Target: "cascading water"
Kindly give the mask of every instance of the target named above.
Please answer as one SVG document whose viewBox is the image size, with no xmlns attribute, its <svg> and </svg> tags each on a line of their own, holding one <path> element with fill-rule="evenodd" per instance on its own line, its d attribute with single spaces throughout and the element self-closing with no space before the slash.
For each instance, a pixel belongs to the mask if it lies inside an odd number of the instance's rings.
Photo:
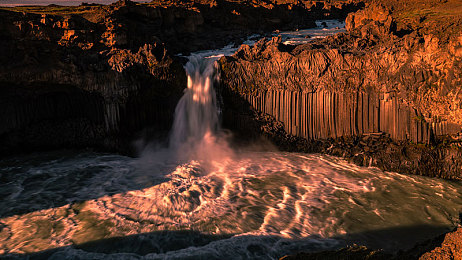
<svg viewBox="0 0 462 260">
<path fill-rule="evenodd" d="M 216 101 L 216 97 L 213 85 L 215 78 L 214 59 L 206 59 L 198 55 L 189 56 L 189 61 L 185 67 L 187 75 L 187 88 L 183 96 L 180 100 L 175 110 L 175 117 L 170 138 L 170 149 L 177 149 L 185 144 L 193 145 L 198 142 L 215 134 L 219 127 L 218 122 L 218 113 Z"/>
<path fill-rule="evenodd" d="M 217 161 L 226 161 L 232 155 L 232 151 L 228 147 L 224 133 L 220 131 L 219 118 L 219 110 L 217 104 L 217 97 L 213 85 L 217 78 L 215 71 L 215 62 L 220 55 L 216 56 L 210 55 L 212 53 L 204 52 L 205 53 L 194 54 L 190 56 L 185 68 L 187 75 L 187 87 L 175 110 L 174 121 L 170 135 L 168 152 L 177 160 L 181 162 L 191 160 L 197 160 L 202 162 L 202 167 L 208 168 Z"/>
<path fill-rule="evenodd" d="M 15 254 L 20 260 L 26 254 L 44 251 L 42 258 L 64 259 L 274 259 L 297 252 L 339 248 L 349 243 L 357 243 L 394 252 L 411 247 L 415 243 L 435 236 L 457 224 L 462 197 L 462 183 L 386 172 L 374 168 L 360 167 L 330 156 L 272 151 L 241 150 L 235 153 L 228 147 L 219 125 L 217 103 L 213 87 L 215 77 L 213 65 L 217 55 L 233 53 L 233 48 L 223 51 L 197 54 L 190 57 L 185 69 L 188 75 L 188 86 L 176 109 L 174 122 L 168 148 L 157 148 L 136 159 L 122 156 L 84 152 L 61 152 L 20 157 L 0 160 L 0 258 L 5 254 Z"/>
</svg>

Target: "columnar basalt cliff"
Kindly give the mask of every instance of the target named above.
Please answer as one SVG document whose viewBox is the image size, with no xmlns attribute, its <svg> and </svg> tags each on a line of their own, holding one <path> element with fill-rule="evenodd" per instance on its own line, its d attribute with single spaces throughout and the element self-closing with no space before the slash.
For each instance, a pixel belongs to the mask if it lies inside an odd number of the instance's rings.
<svg viewBox="0 0 462 260">
<path fill-rule="evenodd" d="M 2 145 L 1 152 L 8 152 L 67 147 L 96 147 L 114 150 L 126 149 L 124 142 L 131 138 L 133 133 L 147 126 L 152 126 L 166 131 L 170 127 L 175 104 L 182 94 L 186 79 L 182 66 L 170 57 L 162 43 L 154 41 L 144 44 L 125 44 L 125 48 L 116 46 L 123 43 L 124 38 L 103 30 L 108 28 L 74 15 L 68 17 L 56 15 L 22 13 L 2 11 L 1 18 L 1 62 L 0 73 L 2 109 L 0 135 Z"/>
<path fill-rule="evenodd" d="M 233 56 L 221 58 L 221 91 L 224 97 L 225 119 L 227 126 L 243 132 L 259 132 L 267 136 L 285 149 L 325 152 L 350 158 L 360 165 L 375 165 L 387 170 L 451 178 L 462 178 L 460 139 L 462 116 L 461 76 L 462 72 L 461 59 L 462 37 L 460 19 L 440 24 L 441 20 L 427 21 L 423 18 L 416 24 L 398 16 L 404 13 L 392 14 L 385 5 L 370 4 L 364 9 L 348 16 L 346 22 L 348 32 L 294 47 L 282 44 L 280 39 L 262 40 L 253 47 L 243 45 Z"/>
<path fill-rule="evenodd" d="M 269 32 L 275 29 L 290 29 L 314 26 L 314 20 L 324 16 L 338 18 L 345 17 L 348 12 L 359 8 L 363 4 L 358 1 L 336 1 L 330 4 L 298 3 L 287 1 L 283 3 L 260 1 L 253 2 L 215 1 L 154 1 L 148 4 L 139 4 L 124 0 L 108 6 L 96 5 L 83 5 L 76 7 L 65 7 L 57 6 L 4 8 L 0 10 L 0 105 L 3 112 L 0 116 L 0 153 L 67 147 L 96 147 L 127 152 L 127 145 L 136 132 L 148 127 L 165 133 L 171 126 L 175 107 L 187 82 L 181 60 L 171 54 L 217 48 L 240 40 L 245 36 L 258 32 Z"/>
</svg>

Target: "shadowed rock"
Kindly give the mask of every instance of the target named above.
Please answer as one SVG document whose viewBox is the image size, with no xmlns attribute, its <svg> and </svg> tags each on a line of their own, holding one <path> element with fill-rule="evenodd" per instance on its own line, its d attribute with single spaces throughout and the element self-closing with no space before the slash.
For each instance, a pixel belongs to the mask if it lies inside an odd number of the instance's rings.
<svg viewBox="0 0 462 260">
<path fill-rule="evenodd" d="M 64 7 L 58 6 L 2 8 L 0 14 L 0 106 L 4 112 L 0 117 L 0 153 L 68 147 L 93 147 L 128 152 L 128 143 L 138 131 L 148 128 L 157 133 L 167 132 L 172 124 L 174 109 L 186 85 L 186 80 L 181 58 L 173 58 L 169 53 L 188 52 L 225 46 L 231 42 L 238 42 L 251 33 L 260 33 L 277 29 L 292 29 L 300 27 L 313 27 L 315 19 L 326 16 L 334 18 L 345 17 L 348 11 L 357 9 L 362 3 L 355 1 L 340 1 L 335 4 L 314 5 L 288 2 L 278 4 L 264 1 L 251 2 L 217 1 L 186 1 L 176 2 L 154 1 L 148 4 L 141 4 L 128 1 L 119 1 L 111 5 L 83 5 L 76 7 Z"/>
</svg>

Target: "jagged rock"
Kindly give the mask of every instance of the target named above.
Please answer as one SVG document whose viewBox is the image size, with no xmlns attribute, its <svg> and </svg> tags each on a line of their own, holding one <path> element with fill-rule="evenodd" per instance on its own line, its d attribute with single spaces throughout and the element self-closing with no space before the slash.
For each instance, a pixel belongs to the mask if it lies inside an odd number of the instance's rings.
<svg viewBox="0 0 462 260">
<path fill-rule="evenodd" d="M 442 246 L 437 247 L 431 251 L 424 254 L 418 259 L 423 260 L 437 260 L 442 259 L 440 260 L 447 259 L 462 259 L 462 228 L 459 228 L 453 232 L 446 234 L 445 238 L 441 245 Z"/>
<path fill-rule="evenodd" d="M 240 41 L 248 34 L 268 30 L 315 26 L 313 21 L 319 17 L 343 18 L 351 10 L 357 9 L 363 3 L 356 1 L 341 1 L 335 4 L 314 5 L 310 7 L 294 1 L 279 3 L 269 1 L 154 1 L 148 4 L 140 4 L 126 0 L 122 0 L 110 5 L 86 5 L 63 9 L 52 6 L 38 8 L 4 9 L 0 10 L 0 106 L 3 112 L 0 116 L 0 153 L 47 148 L 72 147 L 94 147 L 126 150 L 125 144 L 138 131 L 148 126 L 163 132 L 170 128 L 175 106 L 186 84 L 185 73 L 179 58 L 173 58 L 168 53 L 188 52 L 225 46 L 234 41 Z"/>
<path fill-rule="evenodd" d="M 379 4 L 373 3 L 368 6 L 364 9 L 354 13 L 349 14 L 346 20 L 346 29 L 351 32 L 356 30 L 360 31 L 362 37 L 370 36 L 370 34 L 378 34 L 382 36 L 395 32 L 396 28 L 396 25 L 390 11 L 385 7 Z"/>
<path fill-rule="evenodd" d="M 281 147 L 301 147 L 283 135 L 270 133 L 256 114 L 264 112 L 283 124 L 282 131 L 289 135 L 315 143 L 319 140 L 333 139 L 379 132 L 387 133 L 401 148 L 405 142 L 424 143 L 428 147 L 423 149 L 406 147 L 410 155 L 401 163 L 402 151 L 391 147 L 383 154 L 379 151 L 371 157 L 358 152 L 344 155 L 362 165 L 377 165 L 388 170 L 453 178 L 462 178 L 462 172 L 457 169 L 461 152 L 457 147 L 458 141 L 453 137 L 462 132 L 462 99 L 460 88 L 462 71 L 461 60 L 450 50 L 450 46 L 459 46 L 461 27 L 454 23 L 448 24 L 450 33 L 442 32 L 442 27 L 425 27 L 407 33 L 401 28 L 407 28 L 401 20 L 395 21 L 395 17 L 388 7 L 371 4 L 363 10 L 349 16 L 347 20 L 348 32 L 298 46 L 286 46 L 276 39 L 259 41 L 253 48 L 243 45 L 232 57 L 224 57 L 220 60 L 221 78 L 220 90 L 223 95 L 226 126 L 243 133 L 255 131 L 275 138 Z M 452 136 L 446 149 L 436 145 L 444 142 L 445 135 Z M 302 141 L 309 151 L 324 151 Z M 419 27 L 409 24 L 409 28 Z M 445 162 L 452 166 L 446 167 Z M 389 159 L 392 163 L 385 163 Z"/>
<path fill-rule="evenodd" d="M 136 51 L 114 48 L 107 50 L 97 42 L 96 31 L 78 29 L 87 28 L 88 22 L 80 22 L 78 18 L 47 17 L 47 23 L 36 24 L 36 19 L 45 19 L 41 16 L 30 14 L 24 16 L 10 13 L 3 13 L 0 17 L 4 36 L 0 44 L 1 59 L 0 74 L 0 97 L 2 109 L 0 133 L 1 148 L 0 153 L 49 148 L 70 147 L 85 147 L 89 146 L 108 149 L 127 150 L 123 141 L 144 127 L 151 126 L 167 131 L 170 127 L 175 104 L 182 94 L 186 81 L 184 71 L 180 63 L 171 58 L 162 44 L 155 42 L 141 46 Z M 32 19 L 28 23 L 22 19 Z"/>
</svg>

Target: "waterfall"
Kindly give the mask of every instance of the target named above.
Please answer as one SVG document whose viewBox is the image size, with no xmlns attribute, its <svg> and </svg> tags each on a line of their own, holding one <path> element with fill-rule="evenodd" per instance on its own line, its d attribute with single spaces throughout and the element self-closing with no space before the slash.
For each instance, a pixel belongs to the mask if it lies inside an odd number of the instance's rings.
<svg viewBox="0 0 462 260">
<path fill-rule="evenodd" d="M 170 135 L 169 142 L 169 147 L 170 151 L 176 152 L 179 159 L 205 159 L 210 161 L 212 157 L 219 158 L 228 155 L 229 151 L 227 143 L 222 137 L 224 133 L 220 132 L 219 117 L 216 95 L 213 85 L 217 78 L 215 71 L 215 62 L 219 56 L 209 56 L 205 54 L 196 54 L 189 57 L 189 62 L 184 66 L 187 74 L 187 87 L 175 110 L 174 121 Z"/>
<path fill-rule="evenodd" d="M 175 112 L 174 121 L 170 137 L 170 142 L 169 144 L 171 148 L 177 148 L 187 143 L 195 143 L 209 136 L 214 135 L 218 128 L 218 112 L 216 102 L 216 95 L 213 87 L 214 77 L 214 59 L 207 59 L 197 55 L 191 57 L 185 67 L 187 75 L 187 88 L 176 107 Z"/>
<path fill-rule="evenodd" d="M 216 73 L 215 61 L 219 58 L 225 55 L 230 55 L 237 50 L 232 44 L 222 49 L 198 52 L 193 54 L 188 57 L 188 61 L 184 67 L 187 75 L 187 86 L 175 109 L 174 120 L 170 133 L 167 147 L 163 147 L 153 143 L 145 145 L 142 149 L 139 161 L 139 165 L 143 165 L 147 168 L 160 167 L 166 163 L 178 164 L 179 163 L 187 163 L 191 161 L 196 161 L 201 163 L 202 168 L 212 171 L 220 164 L 228 162 L 234 156 L 234 152 L 229 146 L 228 138 L 229 134 L 221 129 L 219 119 L 219 110 L 216 93 L 213 86 L 214 82 L 218 81 L 218 73 Z M 139 147 L 144 146 L 140 141 Z"/>
</svg>

